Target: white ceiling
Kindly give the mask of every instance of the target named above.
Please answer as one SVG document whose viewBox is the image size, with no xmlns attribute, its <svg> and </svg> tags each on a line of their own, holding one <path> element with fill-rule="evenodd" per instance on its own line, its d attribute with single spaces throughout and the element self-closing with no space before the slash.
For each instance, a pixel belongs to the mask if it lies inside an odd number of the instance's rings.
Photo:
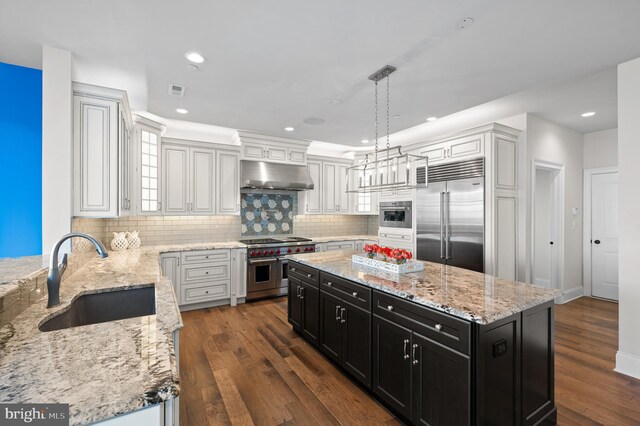
<svg viewBox="0 0 640 426">
<path fill-rule="evenodd" d="M 373 84 L 366 77 L 387 63 L 398 67 L 391 80 L 391 111 L 401 117 L 391 121 L 392 133 L 423 123 L 426 116 L 444 116 L 512 94 L 527 93 L 535 99 L 511 99 L 514 104 L 528 103 L 521 107 L 582 132 L 616 126 L 609 116 L 615 100 L 615 65 L 640 56 L 640 3 L 636 0 L 456 0 L 405 0 L 401 2 L 374 0 L 270 0 L 219 1 L 113 0 L 103 2 L 63 0 L 0 0 L 0 61 L 40 68 L 42 44 L 67 49 L 74 53 L 75 79 L 127 89 L 133 107 L 166 117 L 273 134 L 361 146 L 360 139 L 372 138 Z M 184 55 L 187 50 L 197 50 L 208 59 L 197 72 L 187 70 Z M 183 100 L 167 95 L 170 82 L 187 86 Z M 475 26 L 457 31 L 455 23 L 469 15 L 475 19 Z M 587 110 L 605 111 L 588 122 L 575 115 Z M 320 117 L 326 121 L 321 126 L 302 123 L 305 117 Z M 174 113 L 177 106 L 191 111 L 186 117 Z M 295 133 L 284 132 L 284 126 L 295 126 Z"/>
</svg>

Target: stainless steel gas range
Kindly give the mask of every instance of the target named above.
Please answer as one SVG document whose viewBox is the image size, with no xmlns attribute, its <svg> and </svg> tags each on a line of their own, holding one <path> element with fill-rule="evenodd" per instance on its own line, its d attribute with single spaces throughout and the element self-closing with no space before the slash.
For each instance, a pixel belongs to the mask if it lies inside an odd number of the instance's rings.
<svg viewBox="0 0 640 426">
<path fill-rule="evenodd" d="M 315 251 L 315 245 L 310 238 L 279 236 L 277 237 L 261 238 L 241 240 L 240 242 L 247 245 L 247 300 L 251 300 L 286 295 L 288 287 L 288 260 L 284 258 L 287 254 L 298 253 L 309 253 Z"/>
</svg>

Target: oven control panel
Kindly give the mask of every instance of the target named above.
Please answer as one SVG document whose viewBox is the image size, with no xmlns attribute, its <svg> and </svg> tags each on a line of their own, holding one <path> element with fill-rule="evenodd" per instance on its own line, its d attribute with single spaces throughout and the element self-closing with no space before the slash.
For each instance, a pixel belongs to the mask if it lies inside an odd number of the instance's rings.
<svg viewBox="0 0 640 426">
<path fill-rule="evenodd" d="M 315 252 L 315 245 L 304 245 L 302 246 L 279 247 L 269 248 L 255 248 L 247 250 L 250 258 L 262 257 L 275 256 L 283 256 L 289 254 L 293 254 L 308 253 Z"/>
</svg>

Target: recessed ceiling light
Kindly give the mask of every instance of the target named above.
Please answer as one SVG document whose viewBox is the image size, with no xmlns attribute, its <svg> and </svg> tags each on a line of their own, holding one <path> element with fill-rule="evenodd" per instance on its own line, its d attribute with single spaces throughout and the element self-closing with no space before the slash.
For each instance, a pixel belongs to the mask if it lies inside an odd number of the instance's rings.
<svg viewBox="0 0 640 426">
<path fill-rule="evenodd" d="M 362 142 L 361 143 L 365 144 L 369 143 L 369 140 L 368 139 L 364 139 L 360 141 Z"/>
<path fill-rule="evenodd" d="M 595 115 L 597 113 L 593 112 L 586 112 L 581 115 L 583 117 L 590 117 Z"/>
<path fill-rule="evenodd" d="M 284 130 L 289 132 L 293 132 L 295 129 L 292 127 L 285 127 Z"/>
<path fill-rule="evenodd" d="M 191 62 L 199 64 L 204 62 L 206 60 L 205 59 L 202 55 L 197 52 L 187 52 L 185 55 L 186 59 L 190 61 Z"/>
<path fill-rule="evenodd" d="M 425 120 L 428 122 L 432 122 L 437 120 L 437 117 L 432 116 L 430 117 L 429 117 Z"/>
<path fill-rule="evenodd" d="M 188 110 L 183 108 L 177 108 L 175 111 L 180 114 L 187 114 L 188 112 Z"/>
<path fill-rule="evenodd" d="M 467 17 L 462 19 L 456 23 L 456 27 L 458 30 L 462 30 L 467 29 L 473 25 L 475 21 L 473 17 Z"/>
</svg>

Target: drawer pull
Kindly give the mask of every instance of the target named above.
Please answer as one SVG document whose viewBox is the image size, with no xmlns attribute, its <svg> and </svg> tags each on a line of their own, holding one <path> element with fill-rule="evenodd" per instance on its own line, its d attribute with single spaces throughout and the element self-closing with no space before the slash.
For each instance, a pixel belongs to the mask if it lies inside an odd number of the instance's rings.
<svg viewBox="0 0 640 426">
<path fill-rule="evenodd" d="M 292 267 L 291 269 L 290 267 L 291 271 L 294 271 L 295 273 L 296 269 L 297 268 Z"/>
<path fill-rule="evenodd" d="M 300 299 L 304 299 L 304 287 L 301 287 L 300 290 Z"/>
<path fill-rule="evenodd" d="M 307 274 L 307 277 L 310 278 L 312 277 L 312 274 Z"/>
<path fill-rule="evenodd" d="M 329 287 L 332 287 L 333 283 L 329 281 L 327 283 L 326 281 L 326 285 Z"/>
<path fill-rule="evenodd" d="M 394 307 L 392 305 L 388 305 L 387 308 L 388 311 L 393 311 Z"/>
<path fill-rule="evenodd" d="M 336 321 L 339 321 L 340 319 L 340 315 L 339 313 L 340 307 L 338 304 L 336 307 Z"/>
<path fill-rule="evenodd" d="M 208 292 L 210 291 L 205 291 L 206 294 L 210 293 Z"/>
<path fill-rule="evenodd" d="M 204 273 L 207 275 L 210 273 L 207 271 Z"/>
<path fill-rule="evenodd" d="M 404 358 L 405 360 L 409 359 L 410 355 L 409 355 L 407 346 L 410 340 L 406 339 L 404 341 Z"/>
<path fill-rule="evenodd" d="M 441 324 L 437 324 L 436 323 L 435 328 L 437 331 L 441 331 L 442 330 L 442 326 Z"/>
<path fill-rule="evenodd" d="M 345 323 L 346 321 L 345 317 L 344 319 L 344 314 L 346 310 L 346 308 L 341 308 L 340 313 L 340 321 L 341 323 Z"/>
<path fill-rule="evenodd" d="M 206 259 L 209 259 L 209 256 L 207 254 Z"/>
<path fill-rule="evenodd" d="M 417 365 L 418 364 L 418 360 L 416 357 L 416 350 L 418 346 L 417 344 L 413 344 L 412 347 L 412 356 L 413 360 L 412 363 L 413 365 Z"/>
<path fill-rule="evenodd" d="M 358 293 L 356 292 L 354 292 L 352 293 L 353 297 L 357 297 Z"/>
</svg>

